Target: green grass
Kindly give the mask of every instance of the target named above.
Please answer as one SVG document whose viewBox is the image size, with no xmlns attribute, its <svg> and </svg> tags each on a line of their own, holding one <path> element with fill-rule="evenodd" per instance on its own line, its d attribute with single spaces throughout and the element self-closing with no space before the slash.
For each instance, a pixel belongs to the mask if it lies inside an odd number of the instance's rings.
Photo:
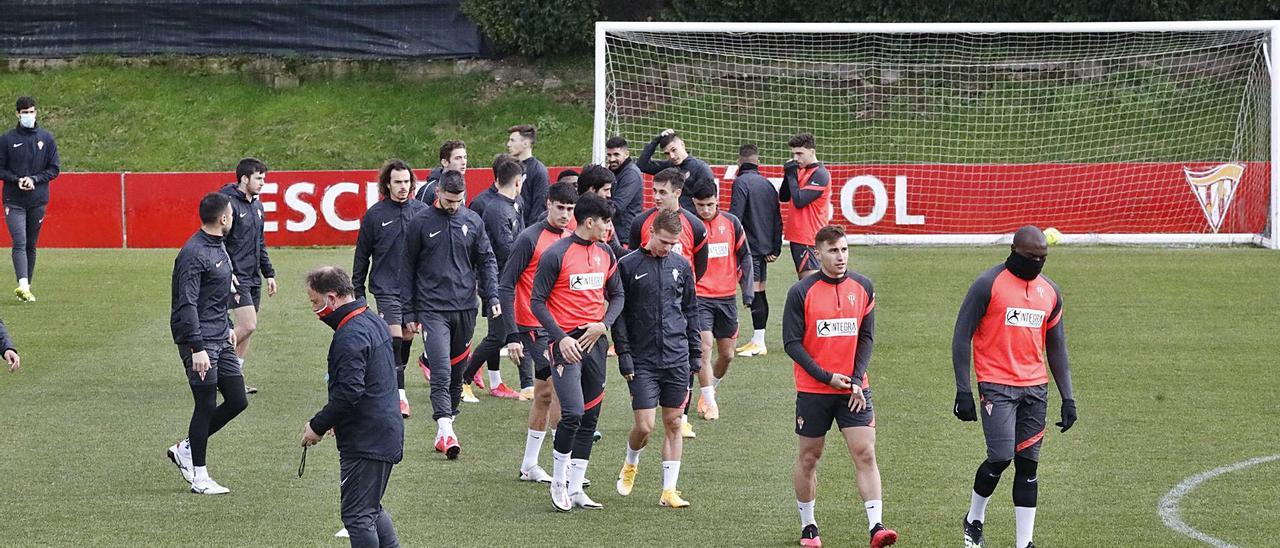
<svg viewBox="0 0 1280 548">
<path fill-rule="evenodd" d="M 301 424 L 324 403 L 324 358 L 331 330 L 316 321 L 299 286 L 305 270 L 322 263 L 350 264 L 348 249 L 283 249 L 272 252 L 283 290 L 266 303 L 246 371 L 261 391 L 244 414 L 211 440 L 210 471 L 233 494 L 206 498 L 188 494 L 162 451 L 185 432 L 191 400 L 168 330 L 169 276 L 174 250 L 43 251 L 35 304 L 0 303 L 0 311 L 26 363 L 18 374 L 0 374 L 0 507 L 7 545 L 64 546 L 100 545 L 343 546 L 330 536 L 339 527 L 336 453 L 331 439 L 311 451 L 305 478 L 296 477 Z M 1280 436 L 1280 377 L 1274 374 L 1274 335 L 1280 323 L 1280 302 L 1272 273 L 1280 271 L 1280 254 L 1256 249 L 1056 248 L 1046 270 L 1062 287 L 1081 422 L 1069 433 L 1049 432 L 1043 453 L 1037 539 L 1044 546 L 1196 546 L 1162 526 L 1155 507 L 1161 496 L 1188 475 L 1276 451 L 1270 441 Z M 788 546 L 797 540 L 798 523 L 790 479 L 795 452 L 791 367 L 781 352 L 777 311 L 769 333 L 770 357 L 739 359 L 721 389 L 722 420 L 695 423 L 699 437 L 687 443 L 681 488 L 694 506 L 681 512 L 657 508 L 660 474 L 657 439 L 644 454 L 635 494 L 621 499 L 612 489 L 630 419 L 628 398 L 611 360 L 601 431 L 589 474 L 604 511 L 553 514 L 544 488 L 516 482 L 528 404 L 488 399 L 466 407 L 457 425 L 465 449 L 459 461 L 447 461 L 432 451 L 426 384 L 414 369 L 408 379 L 416 415 L 406 425 L 406 460 L 395 469 L 386 499 L 405 546 L 575 545 L 652 546 L 690 543 L 718 546 Z M 905 546 L 955 545 L 974 469 L 983 457 L 980 428 L 951 417 L 952 384 L 948 345 L 955 311 L 971 279 L 1005 254 L 992 249 L 854 248 L 853 264 L 877 282 L 879 331 L 872 370 L 887 521 L 904 535 Z M 1241 546 L 1266 546 L 1280 535 L 1273 516 L 1280 462 L 1208 481 L 1183 501 L 1183 518 L 1191 525 Z M 865 543 L 864 517 L 849 460 L 834 436 L 820 470 L 818 517 L 824 537 L 837 546 Z M 993 547 L 1014 541 L 1008 474 L 993 498 L 986 530 Z M 779 312 L 790 276 L 781 261 L 771 269 L 771 305 Z M 1052 390 L 1050 421 L 1058 414 L 1057 393 Z"/>
<path fill-rule="evenodd" d="M 180 67 L 121 68 L 92 66 L 33 73 L 0 73 L 0 96 L 32 95 L 40 102 L 40 123 L 56 133 L 65 171 L 187 171 L 232 169 L 239 158 L 253 154 L 277 169 L 348 169 L 377 167 L 389 157 L 400 157 L 415 166 L 431 167 L 438 163 L 438 148 L 445 139 L 461 138 L 467 141 L 471 165 L 487 166 L 494 155 L 505 150 L 508 126 L 533 122 L 540 130 L 536 153 L 550 165 L 580 165 L 590 157 L 591 111 L 568 98 L 527 88 L 496 87 L 486 75 L 456 76 L 438 80 L 412 81 L 396 78 L 389 67 L 361 75 L 305 81 L 296 89 L 272 90 L 239 74 L 210 74 Z"/>
</svg>

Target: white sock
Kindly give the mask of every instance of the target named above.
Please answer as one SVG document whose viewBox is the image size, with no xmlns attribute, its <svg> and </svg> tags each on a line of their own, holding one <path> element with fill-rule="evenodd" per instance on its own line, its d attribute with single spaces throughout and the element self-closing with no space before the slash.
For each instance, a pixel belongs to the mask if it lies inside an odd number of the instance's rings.
<svg viewBox="0 0 1280 548">
<path fill-rule="evenodd" d="M 559 453 L 553 449 L 553 483 L 563 484 L 567 482 L 568 471 L 570 462 L 570 453 Z"/>
<path fill-rule="evenodd" d="M 757 345 L 764 346 L 765 342 L 765 329 L 755 329 L 753 335 L 751 342 Z"/>
<path fill-rule="evenodd" d="M 663 471 L 663 491 L 675 490 L 678 480 L 681 463 L 680 461 L 662 461 Z"/>
<path fill-rule="evenodd" d="M 971 492 L 971 506 L 966 519 L 969 522 L 976 521 L 981 522 L 985 522 L 985 513 L 990 497 L 983 497 L 975 492 Z"/>
<path fill-rule="evenodd" d="M 521 468 L 522 471 L 531 469 L 538 464 L 538 460 L 543 440 L 546 434 L 544 431 L 529 429 L 527 433 L 526 443 Z"/>
<path fill-rule="evenodd" d="M 713 377 L 713 387 L 718 389 L 718 387 L 720 384 L 722 380 L 722 378 L 718 377 Z"/>
<path fill-rule="evenodd" d="M 569 479 L 568 492 L 572 494 L 583 492 L 583 485 L 589 461 L 585 459 L 571 459 L 569 465 Z"/>
<path fill-rule="evenodd" d="M 715 395 L 715 386 L 705 386 L 700 388 L 702 401 L 709 406 L 716 406 Z"/>
<path fill-rule="evenodd" d="M 643 448 L 637 449 L 631 449 L 629 442 L 626 449 L 625 464 L 638 465 Z"/>
<path fill-rule="evenodd" d="M 399 397 L 402 401 L 406 400 L 406 393 L 405 389 L 398 389 Z"/>
<path fill-rule="evenodd" d="M 688 423 L 688 418 L 687 414 L 682 414 L 681 419 L 682 426 L 683 425 Z"/>
<path fill-rule="evenodd" d="M 869 524 L 869 530 L 873 529 L 878 524 L 882 523 L 882 518 L 883 504 L 881 500 L 872 500 L 864 502 Z"/>
<path fill-rule="evenodd" d="M 490 390 L 495 389 L 498 385 L 502 384 L 502 380 L 500 375 L 500 371 L 489 370 L 488 373 L 489 386 L 488 387 Z"/>
<path fill-rule="evenodd" d="M 1024 548 L 1032 542 L 1036 510 L 1036 507 L 1015 507 L 1016 535 L 1016 546 L 1019 548 Z"/>
<path fill-rule="evenodd" d="M 194 476 L 195 480 L 210 479 L 207 471 L 207 466 L 194 466 Z"/>
<path fill-rule="evenodd" d="M 437 420 L 438 426 L 437 437 L 453 436 L 455 437 L 452 426 L 453 418 L 443 417 Z"/>
<path fill-rule="evenodd" d="M 814 516 L 814 512 L 816 500 L 805 502 L 797 500 L 797 502 L 800 513 L 802 528 L 811 524 L 816 525 L 816 520 Z"/>
<path fill-rule="evenodd" d="M 30 287 L 28 278 L 20 278 L 18 281 L 19 288 L 25 290 L 29 290 Z"/>
</svg>

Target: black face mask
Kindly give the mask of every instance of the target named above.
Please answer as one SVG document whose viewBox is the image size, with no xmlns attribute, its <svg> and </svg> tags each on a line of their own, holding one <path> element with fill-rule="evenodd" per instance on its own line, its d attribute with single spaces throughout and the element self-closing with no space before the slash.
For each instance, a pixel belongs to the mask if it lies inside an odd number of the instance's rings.
<svg viewBox="0 0 1280 548">
<path fill-rule="evenodd" d="M 1040 274 L 1044 265 L 1044 261 L 1037 261 L 1012 251 L 1005 264 L 1006 268 L 1017 277 L 1026 281 L 1032 281 Z"/>
</svg>

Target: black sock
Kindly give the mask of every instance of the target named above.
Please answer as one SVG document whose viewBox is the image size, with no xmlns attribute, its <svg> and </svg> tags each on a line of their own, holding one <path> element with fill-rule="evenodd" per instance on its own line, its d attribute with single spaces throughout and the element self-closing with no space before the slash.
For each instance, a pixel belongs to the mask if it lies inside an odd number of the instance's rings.
<svg viewBox="0 0 1280 548">
<path fill-rule="evenodd" d="M 997 486 L 1002 473 L 1009 465 L 1011 461 L 1002 461 L 994 463 L 988 461 L 984 461 L 975 474 L 974 486 L 973 487 L 974 492 L 983 497 L 990 497 Z"/>
<path fill-rule="evenodd" d="M 1038 462 L 1021 457 L 1015 457 L 1015 476 L 1013 490 L 1013 499 L 1015 507 L 1033 508 L 1037 506 L 1038 488 L 1038 481 L 1037 474 Z"/>
<path fill-rule="evenodd" d="M 766 291 L 756 291 L 750 308 L 753 322 L 753 328 L 757 330 L 766 329 L 768 320 L 769 308 Z"/>
<path fill-rule="evenodd" d="M 392 344 L 396 357 L 396 362 L 397 384 L 399 389 L 404 389 L 404 372 L 406 365 L 408 353 L 408 349 L 405 344 L 405 340 L 399 337 L 392 337 Z"/>
</svg>

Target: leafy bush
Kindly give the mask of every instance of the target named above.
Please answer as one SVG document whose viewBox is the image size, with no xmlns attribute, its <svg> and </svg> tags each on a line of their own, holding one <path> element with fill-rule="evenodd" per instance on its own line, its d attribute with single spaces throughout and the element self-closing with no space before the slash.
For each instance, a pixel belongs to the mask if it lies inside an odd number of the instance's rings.
<svg viewBox="0 0 1280 548">
<path fill-rule="evenodd" d="M 559 0 L 551 1 L 529 0 L 463 0 L 462 5 L 463 12 L 472 19 L 500 51 L 530 57 L 577 52 L 590 48 L 594 38 L 594 25 L 599 13 L 598 0 Z"/>
</svg>

